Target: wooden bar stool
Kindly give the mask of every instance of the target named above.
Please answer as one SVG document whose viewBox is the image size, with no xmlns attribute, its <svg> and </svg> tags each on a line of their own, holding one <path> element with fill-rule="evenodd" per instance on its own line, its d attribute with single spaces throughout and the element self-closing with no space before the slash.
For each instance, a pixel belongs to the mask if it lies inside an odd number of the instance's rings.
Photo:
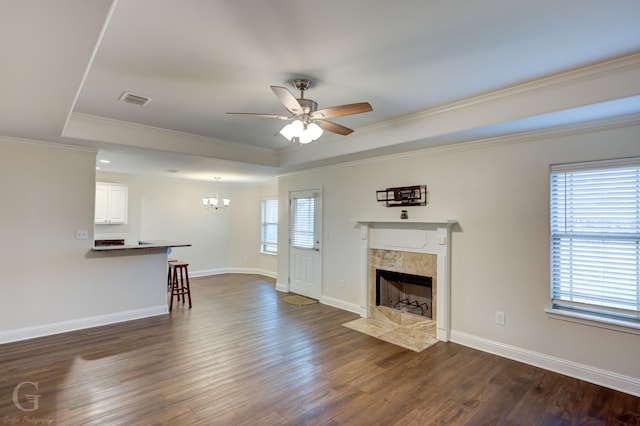
<svg viewBox="0 0 640 426">
<path fill-rule="evenodd" d="M 192 304 L 190 292 L 190 286 L 188 272 L 188 263 L 180 261 L 169 262 L 171 278 L 170 295 L 171 298 L 169 308 L 170 312 L 172 309 L 174 296 L 178 298 L 178 301 L 182 300 L 183 305 L 185 301 L 185 295 L 187 296 L 189 303 L 189 308 L 192 309 Z"/>
<path fill-rule="evenodd" d="M 167 292 L 171 292 L 171 285 L 172 271 L 171 264 L 177 262 L 177 260 L 175 259 L 168 259 L 168 265 L 167 284 Z"/>
</svg>

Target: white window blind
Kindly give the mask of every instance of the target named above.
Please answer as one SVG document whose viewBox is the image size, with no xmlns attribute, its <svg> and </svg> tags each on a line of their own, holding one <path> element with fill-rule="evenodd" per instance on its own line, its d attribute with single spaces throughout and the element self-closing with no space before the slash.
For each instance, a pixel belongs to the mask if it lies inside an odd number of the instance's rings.
<svg viewBox="0 0 640 426">
<path fill-rule="evenodd" d="M 604 166 L 592 163 L 580 165 L 556 166 L 551 167 L 550 183 L 551 308 L 598 315 L 640 323 L 640 158 L 632 161 L 606 162 Z"/>
<path fill-rule="evenodd" d="M 307 197 L 305 198 L 293 198 L 292 203 L 293 215 L 292 213 L 291 245 L 300 248 L 314 248 L 315 234 L 315 197 Z"/>
<path fill-rule="evenodd" d="M 274 198 L 267 198 L 262 200 L 262 221 L 261 252 L 265 253 L 277 254 L 278 215 L 278 199 Z"/>
</svg>

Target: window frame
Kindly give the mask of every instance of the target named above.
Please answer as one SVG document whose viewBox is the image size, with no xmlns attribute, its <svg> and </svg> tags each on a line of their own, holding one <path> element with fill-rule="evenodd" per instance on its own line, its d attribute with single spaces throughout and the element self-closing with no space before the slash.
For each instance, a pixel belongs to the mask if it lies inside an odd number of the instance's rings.
<svg viewBox="0 0 640 426">
<path fill-rule="evenodd" d="M 597 240 L 602 241 L 603 276 L 618 268 L 608 269 L 605 253 L 610 250 L 614 240 L 625 240 L 630 242 L 632 256 L 635 260 L 635 268 L 637 272 L 640 259 L 640 157 L 621 159 L 554 165 L 549 170 L 549 255 L 549 307 L 545 310 L 550 318 L 563 320 L 640 335 L 640 305 L 636 305 L 631 316 L 621 315 L 614 312 L 615 308 L 607 305 L 613 305 L 615 300 L 606 298 L 608 283 L 606 278 L 602 277 L 602 293 L 598 296 L 606 300 L 600 308 L 592 302 L 585 304 L 572 301 L 561 297 L 567 286 L 566 269 L 558 263 L 566 264 L 567 249 L 559 247 L 567 240 L 581 242 Z M 565 209 L 570 205 L 567 201 L 566 183 L 562 185 L 562 191 L 556 192 L 554 176 L 565 174 L 588 172 L 601 172 L 605 174 L 605 169 L 610 171 L 623 168 L 635 169 L 636 178 L 627 194 L 635 195 L 636 206 L 629 223 L 636 227 L 624 232 L 609 230 L 605 227 L 610 225 L 607 220 L 611 220 L 613 206 L 609 203 L 600 204 L 606 206 L 600 224 L 585 227 L 583 219 L 579 224 L 575 213 L 567 214 Z M 635 283 L 631 285 L 631 289 L 635 285 L 635 291 L 640 292 L 640 282 L 636 273 Z M 559 215 L 558 210 L 554 211 L 555 207 L 564 213 L 560 219 L 553 217 Z M 568 228 L 578 223 L 578 232 Z M 573 269 L 574 258 L 572 255 L 569 261 Z M 575 286 L 572 277 L 569 286 Z M 563 270 L 566 276 L 562 278 Z M 597 185 L 602 184 L 600 179 Z"/>
<path fill-rule="evenodd" d="M 277 255 L 278 253 L 278 243 L 277 239 L 278 229 L 278 216 L 279 202 L 277 196 L 270 196 L 268 197 L 263 197 L 261 201 L 261 233 L 260 237 L 261 241 L 260 246 L 260 254 Z M 265 209 L 275 201 L 275 222 L 266 221 L 265 217 L 268 213 Z M 275 241 L 268 241 L 265 237 L 267 233 L 266 228 L 268 226 L 275 226 Z M 268 247 L 274 247 L 274 250 L 269 250 Z"/>
</svg>

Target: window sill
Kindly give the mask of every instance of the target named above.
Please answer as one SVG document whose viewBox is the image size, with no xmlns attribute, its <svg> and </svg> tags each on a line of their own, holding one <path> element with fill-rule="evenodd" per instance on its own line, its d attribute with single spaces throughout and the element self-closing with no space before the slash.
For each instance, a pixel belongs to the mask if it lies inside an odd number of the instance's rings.
<svg viewBox="0 0 640 426">
<path fill-rule="evenodd" d="M 633 322 L 608 318 L 604 318 L 599 316 L 582 313 L 569 312 L 564 310 L 546 308 L 545 311 L 549 318 L 577 323 L 595 327 L 608 329 L 621 332 L 640 335 L 640 324 Z"/>
<path fill-rule="evenodd" d="M 277 256 L 277 253 L 274 253 L 261 251 L 260 254 L 268 255 L 273 256 Z"/>
</svg>

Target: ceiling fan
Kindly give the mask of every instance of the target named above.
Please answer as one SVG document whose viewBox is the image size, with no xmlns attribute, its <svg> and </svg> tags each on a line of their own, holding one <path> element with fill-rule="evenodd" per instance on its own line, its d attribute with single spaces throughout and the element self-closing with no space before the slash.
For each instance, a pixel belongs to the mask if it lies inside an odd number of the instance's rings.
<svg viewBox="0 0 640 426">
<path fill-rule="evenodd" d="M 290 114 L 247 113 L 227 112 L 227 115 L 259 117 L 264 118 L 273 118 L 292 121 L 283 127 L 280 133 L 286 138 L 303 144 L 311 142 L 321 136 L 324 130 L 343 135 L 349 135 L 354 130 L 325 119 L 357 114 L 372 111 L 371 105 L 367 102 L 348 104 L 321 109 L 317 109 L 318 105 L 314 100 L 304 98 L 304 93 L 313 83 L 307 79 L 296 79 L 292 82 L 294 87 L 300 91 L 300 98 L 296 98 L 287 88 L 279 86 L 269 86 Z"/>
</svg>

